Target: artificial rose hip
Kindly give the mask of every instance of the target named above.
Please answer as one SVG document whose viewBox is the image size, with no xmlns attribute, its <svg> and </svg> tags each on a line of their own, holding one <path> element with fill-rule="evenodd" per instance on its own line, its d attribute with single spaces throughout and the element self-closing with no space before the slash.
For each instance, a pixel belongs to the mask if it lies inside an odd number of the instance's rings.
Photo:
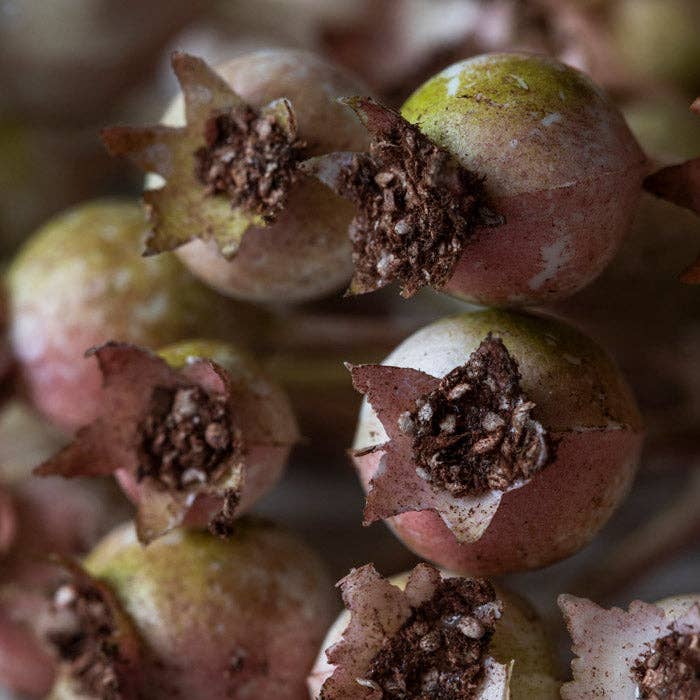
<svg viewBox="0 0 700 700">
<path fill-rule="evenodd" d="M 158 356 L 131 344 L 109 343 L 93 350 L 103 376 L 102 412 L 96 420 L 79 430 L 74 441 L 36 470 L 42 475 L 57 474 L 67 477 L 114 475 L 137 506 L 137 530 L 140 541 L 147 543 L 184 523 L 209 526 L 213 533 L 223 536 L 230 534 L 234 516 L 248 510 L 280 477 L 293 443 L 298 439 L 296 422 L 285 393 L 267 379 L 251 358 L 229 344 L 211 341 L 190 341 L 167 347 Z"/>
<path fill-rule="evenodd" d="M 329 631 L 308 682 L 312 699 L 332 700 L 345 699 L 452 698 L 499 699 L 507 697 L 549 700 L 559 697 L 553 653 L 541 623 L 526 603 L 512 594 L 494 587 L 485 580 L 460 578 L 445 574 L 426 564 L 420 564 L 410 572 L 388 580 L 381 577 L 371 564 L 353 570 L 339 584 L 347 610 L 341 614 Z"/>
<path fill-rule="evenodd" d="M 539 567 L 568 556 L 587 543 L 613 512 L 626 492 L 635 471 L 642 440 L 641 421 L 636 404 L 621 374 L 604 352 L 589 339 L 554 319 L 495 311 L 465 313 L 438 321 L 410 336 L 379 365 L 350 366 L 354 384 L 367 397 L 361 411 L 354 446 L 354 462 L 366 492 L 365 525 L 384 518 L 402 542 L 420 556 L 458 573 L 488 575 Z"/>
<path fill-rule="evenodd" d="M 638 601 L 632 602 L 627 611 L 617 608 L 605 610 L 589 600 L 563 594 L 558 600 L 573 642 L 572 650 L 576 658 L 572 662 L 573 680 L 562 687 L 561 696 L 564 700 L 593 700 L 597 698 L 613 698 L 621 700 L 693 700 L 700 697 L 700 595 L 688 595 L 665 599 L 653 605 Z"/>
<path fill-rule="evenodd" d="M 37 408 L 59 426 L 71 431 L 94 418 L 99 409 L 100 377 L 96 363 L 82 360 L 85 349 L 116 338 L 150 347 L 156 347 L 199 334 L 222 334 L 245 339 L 252 324 L 249 310 L 219 297 L 191 277 L 173 256 L 145 260 L 139 254 L 146 227 L 139 204 L 126 201 L 101 200 L 83 204 L 60 215 L 48 223 L 30 239 L 12 263 L 8 277 L 11 340 L 29 396 Z"/>
<path fill-rule="evenodd" d="M 140 546 L 131 527 L 120 527 L 102 541 L 86 560 L 84 573 L 74 569 L 73 579 L 57 590 L 54 601 L 56 621 L 49 635 L 61 660 L 59 679 L 50 697 L 54 700 L 118 698 L 159 700 L 180 697 L 196 700 L 263 699 L 300 700 L 306 696 L 305 679 L 332 614 L 331 587 L 318 556 L 295 537 L 274 525 L 245 519 L 237 524 L 234 538 L 225 542 L 203 532 L 179 530 L 145 548 Z"/>
<path fill-rule="evenodd" d="M 340 287 L 351 275 L 350 247 L 346 231 L 352 215 L 350 207 L 314 181 L 301 175 L 297 167 L 300 159 L 340 149 L 364 150 L 367 140 L 364 130 L 335 100 L 340 96 L 356 93 L 358 86 L 338 69 L 307 52 L 281 49 L 252 52 L 211 69 L 203 60 L 181 53 L 173 54 L 173 65 L 183 93 L 166 112 L 163 125 L 142 128 L 114 127 L 103 131 L 103 138 L 111 154 L 128 156 L 146 171 L 160 175 L 166 181 L 160 189 L 152 179 L 144 196 L 153 228 L 146 242 L 146 252 L 152 254 L 174 249 L 192 272 L 225 295 L 257 301 L 296 301 L 322 296 Z"/>
<path fill-rule="evenodd" d="M 427 284 L 464 298 L 491 305 L 523 305 L 543 303 L 570 295 L 595 278 L 615 254 L 627 230 L 647 167 L 646 159 L 618 110 L 586 76 L 554 59 L 526 54 L 488 54 L 452 65 L 420 86 L 403 106 L 400 115 L 364 97 L 348 101 L 374 137 L 368 154 L 337 153 L 311 160 L 303 167 L 359 206 L 351 228 L 355 268 L 351 291 L 367 292 L 397 281 L 405 297 Z"/>
</svg>

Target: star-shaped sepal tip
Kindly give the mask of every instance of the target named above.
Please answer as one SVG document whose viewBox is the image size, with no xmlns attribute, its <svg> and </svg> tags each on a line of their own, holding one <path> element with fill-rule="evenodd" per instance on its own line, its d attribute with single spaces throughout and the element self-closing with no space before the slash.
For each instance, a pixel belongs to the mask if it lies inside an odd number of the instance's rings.
<svg viewBox="0 0 700 700">
<path fill-rule="evenodd" d="M 576 658 L 572 661 L 573 681 L 564 684 L 561 690 L 563 700 L 592 700 L 603 697 L 618 698 L 637 698 L 637 683 L 634 679 L 632 669 L 641 657 L 648 653 L 657 640 L 673 632 L 684 634 L 700 634 L 700 607 L 697 603 L 676 619 L 669 618 L 661 607 L 634 600 L 626 611 L 619 608 L 605 609 L 586 599 L 564 594 L 559 596 L 558 603 L 563 615 L 572 640 L 572 651 Z"/>
<path fill-rule="evenodd" d="M 477 541 L 488 528 L 505 494 L 526 485 L 533 476 L 520 473 L 498 487 L 490 487 L 465 493 L 451 491 L 428 473 L 417 457 L 414 429 L 408 430 L 406 423 L 413 423 L 425 399 L 441 389 L 444 380 L 414 369 L 381 365 L 348 366 L 356 390 L 365 395 L 382 424 L 390 440 L 369 450 L 356 450 L 353 457 L 359 468 L 379 462 L 369 484 L 364 514 L 365 524 L 407 512 L 433 510 L 439 515 L 458 541 L 467 543 Z M 536 462 L 538 470 L 552 460 L 551 445 L 544 429 L 527 415 L 534 405 L 519 398 L 508 420 L 486 411 L 486 419 L 492 422 L 503 446 L 515 431 L 529 431 L 525 451 L 530 463 Z M 480 369 L 485 356 L 492 363 L 513 363 L 502 343 L 489 336 L 458 371 Z M 491 435 L 475 435 L 470 448 L 471 453 L 498 449 L 498 443 L 491 441 Z M 496 388 L 500 377 L 508 386 L 501 389 L 520 390 L 516 379 L 494 371 L 485 380 Z M 453 433 L 447 436 L 447 443 L 462 439 Z M 450 389 L 457 393 L 465 383 Z M 471 397 L 478 401 L 478 393 Z"/>
<path fill-rule="evenodd" d="M 145 171 L 159 174 L 165 181 L 164 186 L 145 192 L 143 197 L 152 227 L 145 242 L 144 254 L 149 255 L 172 250 L 195 239 L 214 241 L 223 255 L 230 259 L 237 253 L 244 234 L 250 226 L 263 226 L 272 221 L 277 210 L 263 214 L 243 206 L 233 206 L 229 198 L 221 194 L 212 194 L 211 188 L 200 180 L 197 171 L 197 153 L 207 145 L 207 137 L 212 138 L 212 126 L 219 115 L 228 115 L 234 123 L 243 123 L 252 113 L 276 125 L 292 146 L 297 140 L 297 123 L 291 104 L 284 98 L 273 101 L 257 113 L 202 59 L 177 51 L 172 57 L 172 65 L 184 97 L 186 126 L 109 127 L 102 131 L 102 140 L 111 155 L 128 157 Z"/>
<path fill-rule="evenodd" d="M 81 564 L 69 557 L 57 556 L 52 559 L 66 579 L 57 589 L 43 612 L 39 632 L 56 651 L 59 663 L 59 676 L 83 698 L 97 700 L 102 700 L 108 690 L 123 700 L 137 700 L 141 695 L 142 676 L 140 659 L 142 652 L 139 638 L 129 617 L 122 607 L 110 586 L 89 574 Z M 80 648 L 76 649 L 76 628 L 81 632 Z"/>
<path fill-rule="evenodd" d="M 218 516 L 225 515 L 232 516 L 232 499 L 240 497 L 246 486 L 246 456 L 256 445 L 255 440 L 248 444 L 245 439 L 246 418 L 236 416 L 234 401 L 240 390 L 233 386 L 229 374 L 221 367 L 208 359 L 196 358 L 177 371 L 161 358 L 142 348 L 129 344 L 110 342 L 87 353 L 96 358 L 103 377 L 103 413 L 92 422 L 78 431 L 72 443 L 36 469 L 38 475 L 60 475 L 65 477 L 117 475 L 137 504 L 137 531 L 140 541 L 147 543 L 182 524 L 198 497 L 210 497 L 223 504 Z M 229 408 L 231 448 L 223 454 L 222 461 L 207 478 L 200 477 L 174 487 L 144 470 L 143 431 L 157 392 L 176 392 L 180 389 L 189 391 L 194 387 L 224 403 Z"/>
<path fill-rule="evenodd" d="M 320 696 L 321 700 L 349 700 L 356 697 L 365 700 L 381 700 L 382 690 L 366 678 L 370 664 L 386 642 L 394 636 L 411 616 L 414 610 L 430 600 L 438 591 L 442 578 L 440 572 L 428 564 L 418 564 L 410 574 L 404 590 L 390 583 L 377 572 L 373 565 L 369 564 L 353 570 L 338 583 L 345 606 L 351 616 L 340 640 L 326 651 L 327 660 L 333 667 L 332 673 L 323 684 Z M 510 667 L 499 663 L 487 656 L 484 660 L 485 675 L 474 700 L 504 700 L 508 697 Z"/>
<path fill-rule="evenodd" d="M 399 283 L 403 297 L 410 297 L 427 284 L 439 289 L 448 282 L 461 256 L 463 248 L 477 227 L 499 225 L 504 221 L 487 207 L 483 179 L 460 165 L 450 153 L 430 140 L 397 112 L 368 97 L 350 97 L 339 100 L 354 111 L 371 136 L 369 153 L 337 152 L 309 159 L 301 164 L 300 168 L 358 207 L 350 229 L 355 269 L 348 294 L 360 294 L 377 290 L 395 281 Z"/>
<path fill-rule="evenodd" d="M 700 158 L 694 158 L 683 163 L 665 167 L 650 175 L 645 179 L 644 184 L 645 189 L 655 195 L 694 212 L 700 215 Z M 690 284 L 700 284 L 700 257 L 692 265 L 685 270 L 681 276 L 681 281 Z M 691 109 L 700 116 L 700 97 L 693 102 Z"/>
</svg>

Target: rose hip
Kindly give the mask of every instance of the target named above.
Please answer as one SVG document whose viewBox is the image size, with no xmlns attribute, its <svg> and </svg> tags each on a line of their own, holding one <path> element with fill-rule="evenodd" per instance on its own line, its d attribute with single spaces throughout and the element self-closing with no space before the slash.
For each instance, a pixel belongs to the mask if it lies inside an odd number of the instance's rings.
<svg viewBox="0 0 700 700">
<path fill-rule="evenodd" d="M 355 438 L 353 459 L 366 493 L 365 524 L 384 518 L 401 541 L 420 556 L 456 572 L 473 575 L 489 575 L 539 567 L 571 555 L 589 541 L 610 516 L 624 496 L 635 472 L 643 434 L 637 404 L 619 371 L 605 353 L 587 337 L 551 318 L 484 310 L 442 319 L 413 334 L 380 364 L 350 367 L 356 388 L 366 395 Z"/>
<path fill-rule="evenodd" d="M 85 571 L 74 570 L 72 578 L 55 595 L 57 623 L 49 634 L 61 659 L 59 679 L 51 697 L 65 699 L 81 697 L 102 688 L 103 697 L 146 697 L 157 700 L 179 696 L 215 700 L 274 697 L 283 700 L 300 700 L 306 696 L 305 678 L 332 614 L 331 590 L 324 568 L 315 553 L 287 531 L 267 523 L 245 519 L 237 524 L 234 537 L 226 542 L 203 532 L 182 529 L 144 548 L 139 543 L 131 526 L 118 527 L 85 560 Z M 77 623 L 79 646 L 69 644 Z"/>
<path fill-rule="evenodd" d="M 483 580 L 454 577 L 425 564 L 420 564 L 408 573 L 384 580 L 371 564 L 355 569 L 339 582 L 346 608 L 329 630 L 308 682 L 311 698 L 327 700 L 350 697 L 377 698 L 423 697 L 528 698 L 542 700 L 559 697 L 553 651 L 540 621 L 526 602 L 514 595 Z"/>
<path fill-rule="evenodd" d="M 561 696 L 565 700 L 587 700 L 600 697 L 623 698 L 692 700 L 700 695 L 700 595 L 688 595 L 665 599 L 654 605 L 638 601 L 632 602 L 627 611 L 617 608 L 606 610 L 588 600 L 564 594 L 558 600 L 572 639 L 572 650 L 576 658 L 572 661 L 573 680 L 562 687 Z"/>
<path fill-rule="evenodd" d="M 300 159 L 334 150 L 366 148 L 367 139 L 362 129 L 335 99 L 356 92 L 359 86 L 338 69 L 305 51 L 274 49 L 242 55 L 213 69 L 200 59 L 179 52 L 173 55 L 173 66 L 183 91 L 164 115 L 164 125 L 143 128 L 115 127 L 103 131 L 103 139 L 112 155 L 127 155 L 146 171 L 160 175 L 166 181 L 149 179 L 144 197 L 153 227 L 145 248 L 151 254 L 174 249 L 193 273 L 225 295 L 256 301 L 298 301 L 324 296 L 341 286 L 350 276 L 350 247 L 346 232 L 352 210 L 317 183 L 302 176 L 297 167 Z"/>
<path fill-rule="evenodd" d="M 146 227 L 140 207 L 128 201 L 99 200 L 81 205 L 58 216 L 49 222 L 30 239 L 11 264 L 8 277 L 11 341 L 28 394 L 37 408 L 60 427 L 72 430 L 92 419 L 99 409 L 100 377 L 96 363 L 82 360 L 86 349 L 115 338 L 155 348 L 193 335 L 212 333 L 230 337 L 233 327 L 236 336 L 245 340 L 253 323 L 248 309 L 220 298 L 188 275 L 179 262 L 169 255 L 147 260 L 139 255 Z"/>
<path fill-rule="evenodd" d="M 200 340 L 180 343 L 161 350 L 160 357 L 133 345 L 111 342 L 93 350 L 103 376 L 102 412 L 97 419 L 79 430 L 74 441 L 37 469 L 38 474 L 59 474 L 67 477 L 114 475 L 137 507 L 137 531 L 140 541 L 147 543 L 184 523 L 205 526 L 224 538 L 231 533 L 234 518 L 247 510 L 278 481 L 299 431 L 285 392 L 267 379 L 249 355 L 224 342 Z"/>
<path fill-rule="evenodd" d="M 410 296 L 425 284 L 482 304 L 508 306 L 540 304 L 571 295 L 595 278 L 615 254 L 628 228 L 647 167 L 645 157 L 617 108 L 585 75 L 553 59 L 531 54 L 486 54 L 450 66 L 415 90 L 398 114 L 365 97 L 348 100 L 374 138 L 368 154 L 337 153 L 310 160 L 304 168 L 359 206 L 351 227 L 355 267 L 352 291 L 367 292 L 397 281 L 404 296 Z"/>
</svg>

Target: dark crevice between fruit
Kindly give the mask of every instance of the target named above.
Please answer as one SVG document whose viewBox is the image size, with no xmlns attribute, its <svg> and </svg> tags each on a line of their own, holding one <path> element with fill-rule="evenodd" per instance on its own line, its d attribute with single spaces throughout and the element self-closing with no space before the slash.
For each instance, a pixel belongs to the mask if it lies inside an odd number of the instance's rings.
<svg viewBox="0 0 700 700">
<path fill-rule="evenodd" d="M 229 463 L 231 457 L 240 450 L 236 437 L 232 432 L 232 423 L 227 398 L 221 395 L 209 395 L 199 386 L 186 386 L 173 389 L 162 387 L 154 387 L 148 414 L 140 426 L 139 462 L 136 477 L 139 482 L 146 478 L 150 478 L 169 490 L 182 491 L 199 485 L 212 483 L 220 474 L 221 468 Z"/>
<path fill-rule="evenodd" d="M 116 627 L 110 607 L 99 589 L 85 582 L 77 583 L 67 583 L 58 588 L 54 596 L 55 627 L 47 633 L 47 639 L 57 653 L 59 660 L 66 668 L 71 679 L 83 695 L 103 700 L 124 700 L 125 696 L 120 677 L 119 666 L 123 663 L 116 638 Z"/>
<path fill-rule="evenodd" d="M 267 222 L 273 221 L 285 205 L 289 190 L 298 178 L 297 164 L 300 160 L 304 144 L 287 133 L 276 121 L 274 114 L 259 114 L 249 106 L 233 110 L 215 113 L 206 121 L 204 137 L 206 144 L 195 152 L 195 175 L 210 195 L 224 195 L 228 197 L 233 208 L 240 208 L 250 214 L 259 215 Z"/>
<path fill-rule="evenodd" d="M 518 480 L 527 479 L 553 460 L 554 446 L 542 424 L 530 418 L 533 405 L 520 389 L 520 375 L 517 364 L 501 341 L 489 334 L 465 365 L 456 368 L 442 379 L 436 389 L 416 401 L 416 408 L 399 416 L 399 429 L 411 436 L 418 476 L 446 490 L 456 497 L 475 496 L 490 490 L 505 490 Z"/>
<path fill-rule="evenodd" d="M 700 696 L 700 634 L 682 634 L 674 632 L 657 640 L 648 652 L 640 658 L 632 669 L 633 678 L 638 685 L 639 697 L 648 700 L 698 700 Z"/>
<path fill-rule="evenodd" d="M 456 698 L 473 698 L 485 675 L 484 662 L 493 633 L 499 609 L 495 601 L 495 591 L 489 582 L 473 579 L 452 578 L 441 581 L 432 598 L 415 609 L 397 633 L 388 640 L 372 660 L 361 683 L 382 692 L 383 700 L 452 700 Z"/>
<path fill-rule="evenodd" d="M 391 126 L 385 129 L 381 138 L 373 137 L 368 154 L 357 154 L 342 168 L 335 187 L 339 194 L 355 203 L 358 211 L 350 227 L 355 272 L 351 291 L 362 293 L 375 290 L 395 281 L 400 283 L 402 296 L 410 297 L 427 284 L 440 289 L 452 276 L 464 246 L 478 225 L 498 223 L 485 221 L 483 180 L 459 165 L 448 152 L 434 144 L 415 127 L 398 115 L 387 110 Z"/>
</svg>

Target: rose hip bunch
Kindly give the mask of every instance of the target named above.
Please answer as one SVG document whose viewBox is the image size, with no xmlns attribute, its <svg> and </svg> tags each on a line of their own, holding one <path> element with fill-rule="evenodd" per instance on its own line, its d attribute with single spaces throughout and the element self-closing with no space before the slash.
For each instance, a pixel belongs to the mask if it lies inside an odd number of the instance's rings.
<svg viewBox="0 0 700 700">
<path fill-rule="evenodd" d="M 481 577 L 543 567 L 578 552 L 609 519 L 626 494 L 636 471 L 644 432 L 636 400 L 617 366 L 593 340 L 551 316 L 502 309 L 466 311 L 434 322 L 405 339 L 381 364 L 347 365 L 353 385 L 364 397 L 351 456 L 366 495 L 364 525 L 383 519 L 405 545 L 424 560 L 409 573 L 387 581 L 370 564 L 353 569 L 339 584 L 347 610 L 330 629 L 307 679 L 332 614 L 330 588 L 320 560 L 293 536 L 246 513 L 278 482 L 299 432 L 288 398 L 244 348 L 260 342 L 268 316 L 239 302 L 279 304 L 317 299 L 349 282 L 349 294 L 363 294 L 396 283 L 405 298 L 428 286 L 464 300 L 497 307 L 534 306 L 565 298 L 594 280 L 620 248 L 651 166 L 616 107 L 585 75 L 551 58 L 517 53 L 486 54 L 449 66 L 417 88 L 398 112 L 382 105 L 339 69 L 305 51 L 273 49 L 245 55 L 215 68 L 188 54 L 176 53 L 171 61 L 182 90 L 157 126 L 106 128 L 101 135 L 110 153 L 130 158 L 149 174 L 143 198 L 149 223 L 133 203 L 105 201 L 86 204 L 48 223 L 22 250 L 8 272 L 9 332 L 23 392 L 46 417 L 74 434 L 69 444 L 37 467 L 39 476 L 114 476 L 136 508 L 135 524 L 116 528 L 79 564 L 73 548 L 61 548 L 54 588 L 34 616 L 35 636 L 0 626 L 1 680 L 38 695 L 54 678 L 12 675 L 14 659 L 53 660 L 58 671 L 50 698 L 126 700 L 172 698 L 317 698 L 321 700 L 554 698 L 560 693 L 558 674 L 546 630 L 524 601 Z M 559 600 L 574 641 L 574 680 L 562 687 L 562 697 L 698 698 L 700 617 L 695 599 L 608 611 L 565 595 Z M 696 164 L 651 175 L 646 187 L 695 207 Z M 16 504 L 9 490 L 0 489 L 0 557 L 8 557 L 17 540 Z"/>
</svg>

